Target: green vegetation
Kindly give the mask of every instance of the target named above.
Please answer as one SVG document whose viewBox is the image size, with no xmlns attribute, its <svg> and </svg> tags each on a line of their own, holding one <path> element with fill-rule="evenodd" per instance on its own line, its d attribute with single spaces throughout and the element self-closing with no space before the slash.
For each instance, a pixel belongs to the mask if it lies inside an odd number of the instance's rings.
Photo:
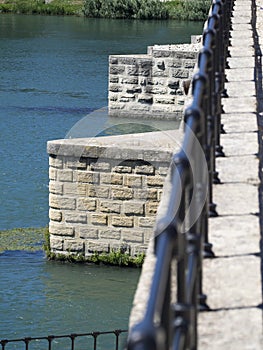
<svg viewBox="0 0 263 350">
<path fill-rule="evenodd" d="M 111 18 L 139 19 L 168 19 L 168 12 L 163 2 L 161 2 L 158 0 L 86 0 L 84 7 L 84 14 L 88 17 Z"/>
<path fill-rule="evenodd" d="M 18 228 L 16 229 L 6 230 L 0 231 L 0 253 L 7 250 L 16 250 L 37 251 L 42 250 L 46 232 L 47 232 L 47 228 Z"/>
<path fill-rule="evenodd" d="M 0 12 L 5 13 L 31 14 L 52 15 L 83 15 L 83 1 L 61 0 L 54 0 L 46 4 L 44 0 L 6 0 L 4 1 L 0 1 Z"/>
<path fill-rule="evenodd" d="M 38 14 L 47 15 L 74 15 L 98 18 L 111 18 L 134 19 L 166 19 L 189 20 L 195 20 L 202 21 L 207 18 L 209 8 L 211 5 L 211 0 L 171 0 L 163 2 L 156 0 L 68 0 L 53 0 L 50 2 L 45 2 L 45 0 L 0 0 L 0 13 Z"/>
<path fill-rule="evenodd" d="M 208 16 L 209 9 L 211 5 L 211 0 L 171 0 L 173 1 L 169 1 L 165 2 L 165 6 L 167 9 L 169 14 L 169 18 L 174 19 L 182 20 L 199 21 L 205 20 Z"/>
<path fill-rule="evenodd" d="M 0 231 L 0 253 L 6 251 L 18 250 L 31 251 L 31 252 L 44 250 L 46 255 L 47 259 L 75 263 L 87 263 L 134 267 L 141 267 L 143 263 L 145 255 L 142 253 L 135 257 L 131 257 L 125 250 L 126 249 L 112 250 L 109 254 L 103 253 L 96 253 L 87 258 L 85 258 L 83 254 L 74 254 L 70 253 L 66 255 L 64 254 L 55 254 L 51 252 L 50 245 L 49 232 L 47 227 L 43 228 L 19 228 Z"/>
<path fill-rule="evenodd" d="M 87 17 L 110 18 L 145 19 L 167 19 L 190 20 L 205 20 L 207 17 L 209 8 L 211 5 L 211 0 L 175 0 L 163 2 L 156 0 L 86 0 L 84 6 L 84 13 Z"/>
<path fill-rule="evenodd" d="M 50 245 L 49 233 L 46 228 L 44 235 L 45 235 L 45 241 L 44 248 L 46 255 L 46 257 L 50 260 L 62 261 L 66 262 L 77 263 L 86 263 L 101 264 L 118 266 L 137 267 L 141 267 L 143 263 L 145 257 L 145 253 L 138 254 L 138 256 L 133 257 L 128 254 L 127 253 L 126 249 L 113 250 L 109 253 L 99 253 L 97 252 L 92 255 L 88 257 L 84 257 L 84 255 L 80 253 L 75 254 L 71 253 L 67 254 L 68 255 L 62 254 L 56 254 L 51 252 Z"/>
<path fill-rule="evenodd" d="M 74 263 L 90 263 L 100 265 L 108 265 L 126 267 L 141 267 L 145 258 L 145 254 L 142 253 L 137 256 L 133 257 L 124 252 L 120 249 L 118 250 L 113 250 L 109 253 L 96 253 L 88 257 L 84 257 L 84 255 L 79 253 L 77 254 L 55 254 L 50 251 L 48 252 L 46 251 L 47 258 L 50 260 L 53 260 Z"/>
</svg>

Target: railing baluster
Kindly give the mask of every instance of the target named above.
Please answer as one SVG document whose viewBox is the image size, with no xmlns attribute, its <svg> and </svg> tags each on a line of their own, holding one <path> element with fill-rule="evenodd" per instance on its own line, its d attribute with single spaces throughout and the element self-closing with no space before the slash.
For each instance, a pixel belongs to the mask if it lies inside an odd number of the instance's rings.
<svg viewBox="0 0 263 350">
<path fill-rule="evenodd" d="M 192 102 L 185 112 L 184 118 L 185 124 L 185 132 L 181 151 L 173 157 L 169 178 L 173 188 L 162 196 L 167 196 L 166 209 L 167 216 L 158 219 L 162 222 L 171 222 L 162 232 L 158 232 L 158 237 L 155 241 L 156 263 L 153 280 L 149 294 L 154 297 L 154 302 L 151 296 L 146 307 L 146 314 L 143 320 L 130 331 L 128 346 L 128 350 L 174 349 L 172 350 L 197 349 L 197 315 L 199 310 L 209 310 L 202 288 L 202 263 L 203 257 L 213 257 L 212 246 L 208 239 L 208 216 L 217 216 L 216 205 L 213 201 L 213 184 L 220 183 L 216 167 L 216 156 L 225 156 L 220 144 L 221 120 L 222 107 L 221 102 L 221 97 L 227 97 L 224 89 L 225 79 L 225 74 L 231 26 L 230 19 L 233 7 L 233 0 L 213 0 L 206 27 L 203 34 L 203 47 L 199 54 L 198 69 L 193 79 Z M 165 244 L 171 244 L 171 240 L 166 237 L 176 236 L 176 245 L 170 259 L 176 258 L 177 264 L 177 296 L 175 304 L 171 305 L 172 315 L 171 326 L 169 326 L 170 315 L 166 321 L 162 319 L 164 333 L 161 344 L 158 336 L 159 328 L 155 325 L 154 315 L 159 314 L 160 305 L 165 305 L 163 310 L 168 310 L 167 304 L 163 304 L 163 286 L 161 292 L 159 284 L 166 282 L 166 295 L 170 287 L 170 278 L 163 278 L 160 273 L 170 276 L 170 265 L 166 256 L 160 254 L 160 243 L 162 247 L 162 252 L 166 252 Z M 202 156 L 205 157 L 206 167 L 201 160 Z M 199 143 L 202 146 L 197 151 Z M 179 177 L 181 187 L 178 186 Z M 170 334 L 172 328 L 172 340 Z"/>
</svg>

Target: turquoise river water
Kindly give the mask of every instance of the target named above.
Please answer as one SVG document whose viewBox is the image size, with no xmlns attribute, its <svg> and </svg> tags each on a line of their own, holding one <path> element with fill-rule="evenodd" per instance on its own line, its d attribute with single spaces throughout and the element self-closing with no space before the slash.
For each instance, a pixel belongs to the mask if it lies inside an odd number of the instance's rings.
<svg viewBox="0 0 263 350">
<path fill-rule="evenodd" d="M 45 227 L 48 223 L 48 157 L 46 153 L 46 144 L 48 140 L 63 138 L 75 129 L 79 122 L 85 118 L 85 129 L 80 136 L 94 136 L 105 131 L 109 127 L 119 123 L 108 118 L 106 113 L 98 115 L 97 110 L 107 105 L 108 55 L 113 54 L 146 53 L 147 45 L 158 44 L 183 43 L 190 42 L 190 34 L 201 34 L 203 24 L 171 21 L 135 21 L 87 19 L 74 17 L 26 16 L 0 14 L 0 53 L 1 57 L 0 72 L 0 189 L 1 197 L 0 230 L 22 227 Z M 127 328 L 129 313 L 140 270 L 81 265 L 75 265 L 46 261 L 43 252 L 30 253 L 21 251 L 6 251 L 0 255 L 0 339 L 77 332 L 103 331 L 118 328 Z"/>
</svg>

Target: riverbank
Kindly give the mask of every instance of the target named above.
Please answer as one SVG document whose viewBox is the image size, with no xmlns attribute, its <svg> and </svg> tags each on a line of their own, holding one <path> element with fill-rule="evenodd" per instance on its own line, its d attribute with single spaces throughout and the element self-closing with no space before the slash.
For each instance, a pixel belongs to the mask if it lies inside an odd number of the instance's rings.
<svg viewBox="0 0 263 350">
<path fill-rule="evenodd" d="M 201 1 L 177 0 L 166 1 L 162 2 L 157 0 L 142 0 L 138 1 L 128 0 L 119 1 L 111 0 L 31 0 L 27 1 L 21 0 L 0 0 L 0 13 L 32 14 L 51 15 L 60 15 L 83 16 L 93 18 L 110 18 L 133 19 L 173 19 L 180 20 L 201 21 L 206 19 L 211 2 L 210 0 Z"/>
</svg>

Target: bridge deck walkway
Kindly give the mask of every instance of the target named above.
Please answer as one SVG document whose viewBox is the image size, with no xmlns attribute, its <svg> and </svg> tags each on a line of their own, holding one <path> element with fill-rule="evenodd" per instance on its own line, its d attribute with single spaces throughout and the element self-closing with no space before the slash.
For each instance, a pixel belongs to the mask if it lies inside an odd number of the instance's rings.
<svg viewBox="0 0 263 350">
<path fill-rule="evenodd" d="M 251 10 L 252 0 L 236 0 L 233 13 L 232 24 L 230 54 L 228 61 L 230 68 L 226 70 L 226 87 L 229 97 L 222 99 L 223 108 L 222 121 L 226 134 L 221 134 L 221 144 L 226 157 L 217 158 L 216 165 L 221 183 L 213 186 L 213 200 L 217 207 L 218 217 L 209 218 L 209 240 L 213 245 L 213 250 L 216 256 L 214 259 L 204 259 L 204 292 L 208 297 L 207 302 L 212 311 L 199 313 L 199 349 L 256 350 L 263 350 L 262 329 L 262 281 L 261 277 L 262 251 L 260 254 L 260 214 L 259 201 L 260 197 L 259 166 L 259 140 L 257 114 L 259 103 L 256 92 L 255 42 L 254 44 L 255 32 L 263 41 L 263 13 L 261 1 L 256 1 L 256 24 L 253 32 L 252 20 L 253 14 Z M 257 83 L 262 84 L 262 76 Z"/>
<path fill-rule="evenodd" d="M 229 97 L 221 99 L 224 112 L 221 118 L 226 133 L 221 135 L 221 142 L 225 156 L 216 159 L 216 167 L 222 184 L 213 185 L 213 201 L 216 205 L 218 216 L 209 219 L 209 240 L 213 245 L 214 259 L 204 259 L 203 284 L 203 290 L 207 297 L 207 302 L 211 311 L 198 313 L 198 349 L 203 350 L 263 350 L 263 310 L 262 306 L 263 238 L 262 233 L 263 213 L 259 204 L 263 197 L 259 174 L 263 171 L 261 167 L 259 145 L 262 141 L 263 129 L 258 127 L 260 119 L 258 115 L 262 114 L 263 120 L 263 100 L 261 50 L 263 51 L 263 0 L 235 0 L 232 23 L 230 54 L 228 61 L 230 68 L 226 70 L 226 87 Z M 143 317 L 146 303 L 149 297 L 149 290 L 156 260 L 153 251 L 153 244 L 150 244 L 147 254 L 134 300 L 133 308 L 130 317 L 130 328 Z M 252 9 L 255 3 L 256 13 Z"/>
</svg>

